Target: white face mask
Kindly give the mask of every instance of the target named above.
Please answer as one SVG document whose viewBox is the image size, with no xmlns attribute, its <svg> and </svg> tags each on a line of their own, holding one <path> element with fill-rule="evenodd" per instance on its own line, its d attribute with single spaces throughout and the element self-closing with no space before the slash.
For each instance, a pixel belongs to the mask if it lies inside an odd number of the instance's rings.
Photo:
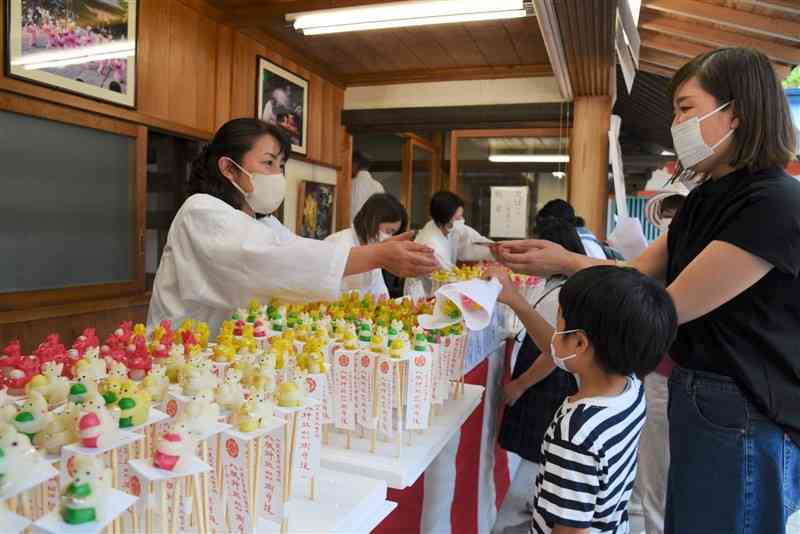
<svg viewBox="0 0 800 534">
<path fill-rule="evenodd" d="M 699 118 L 693 117 L 677 125 L 671 127 L 671 131 L 674 147 L 677 155 L 682 165 L 685 169 L 689 169 L 713 155 L 716 148 L 732 135 L 734 130 L 732 129 L 715 144 L 712 146 L 707 145 L 702 136 L 700 122 L 720 111 L 729 105 L 730 101 L 707 114 Z"/>
<path fill-rule="evenodd" d="M 579 330 L 567 330 L 565 331 L 555 331 L 551 337 L 550 348 L 550 354 L 553 361 L 556 366 L 564 371 L 571 372 L 566 366 L 564 362 L 577 356 L 577 352 L 572 354 L 564 357 L 560 357 L 556 356 L 554 342 L 555 336 L 577 332 Z"/>
<path fill-rule="evenodd" d="M 245 193 L 234 180 L 230 180 L 234 187 L 244 195 L 246 201 L 255 212 L 270 215 L 278 208 L 285 198 L 286 184 L 286 180 L 283 174 L 273 174 L 269 175 L 258 173 L 250 173 L 244 169 L 231 158 L 226 158 L 244 173 L 249 176 L 253 184 L 253 193 Z"/>
<path fill-rule="evenodd" d="M 382 242 L 386 241 L 392 237 L 393 237 L 393 235 L 382 231 L 379 231 L 378 236 L 378 242 Z"/>
<path fill-rule="evenodd" d="M 465 220 L 463 219 L 452 220 L 452 230 L 455 231 L 463 229 L 465 226 Z"/>
</svg>

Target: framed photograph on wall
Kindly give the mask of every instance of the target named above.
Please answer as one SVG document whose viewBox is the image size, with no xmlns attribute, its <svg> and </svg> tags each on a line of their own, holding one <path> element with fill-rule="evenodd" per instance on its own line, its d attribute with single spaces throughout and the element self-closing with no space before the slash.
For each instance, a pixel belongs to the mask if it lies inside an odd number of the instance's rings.
<svg viewBox="0 0 800 534">
<path fill-rule="evenodd" d="M 299 185 L 296 227 L 296 232 L 299 236 L 321 240 L 332 234 L 334 230 L 335 212 L 336 185 L 310 181 L 301 181 Z"/>
<path fill-rule="evenodd" d="M 308 100 L 309 81 L 275 64 L 263 57 L 257 56 L 257 73 L 256 108 L 257 116 L 267 122 L 281 126 L 287 131 L 291 139 L 293 151 L 307 156 Z"/>
<path fill-rule="evenodd" d="M 7 0 L 6 27 L 6 71 L 9 76 L 92 98 L 134 108 L 136 101 L 136 48 L 137 0 Z"/>
</svg>

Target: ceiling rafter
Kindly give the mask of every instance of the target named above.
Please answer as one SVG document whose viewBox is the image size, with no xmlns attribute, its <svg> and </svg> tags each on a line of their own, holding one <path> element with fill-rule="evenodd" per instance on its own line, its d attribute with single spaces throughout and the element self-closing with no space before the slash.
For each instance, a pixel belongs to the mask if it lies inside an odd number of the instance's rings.
<svg viewBox="0 0 800 534">
<path fill-rule="evenodd" d="M 706 3 L 695 0 L 649 0 L 645 5 L 648 9 L 681 16 L 707 23 L 712 23 L 736 30 L 800 43 L 800 23 L 785 19 L 763 15 Z"/>
<path fill-rule="evenodd" d="M 680 69 L 687 61 L 687 59 L 673 54 L 645 47 L 640 52 L 640 60 L 650 64 L 676 71 Z"/>
<path fill-rule="evenodd" d="M 413 69 L 405 70 L 359 73 L 340 76 L 345 86 L 366 86 L 403 83 L 464 80 L 478 80 L 512 78 L 552 76 L 553 72 L 550 65 L 518 65 L 496 66 L 465 67 L 430 69 Z"/>
<path fill-rule="evenodd" d="M 664 14 L 654 13 L 648 9 L 643 12 L 639 24 L 639 28 L 683 39 L 716 47 L 750 47 L 758 49 L 768 56 L 772 61 L 793 65 L 800 64 L 800 48 L 790 46 L 759 38 L 747 36 L 736 32 L 721 30 L 708 26 L 698 26 L 698 24 L 674 19 Z"/>
<path fill-rule="evenodd" d="M 768 8 L 779 13 L 783 13 L 791 15 L 800 15 L 800 4 L 795 0 L 739 0 L 739 2 L 761 7 Z"/>
<path fill-rule="evenodd" d="M 639 33 L 642 39 L 642 47 L 669 53 L 689 59 L 693 58 L 701 54 L 715 50 L 717 47 L 695 43 L 682 39 L 675 38 L 668 35 L 647 30 L 643 30 Z"/>
<path fill-rule="evenodd" d="M 644 60 L 640 58 L 639 70 L 653 74 L 656 74 L 663 77 L 670 78 L 674 75 L 676 71 L 662 66 L 651 64 Z"/>
</svg>

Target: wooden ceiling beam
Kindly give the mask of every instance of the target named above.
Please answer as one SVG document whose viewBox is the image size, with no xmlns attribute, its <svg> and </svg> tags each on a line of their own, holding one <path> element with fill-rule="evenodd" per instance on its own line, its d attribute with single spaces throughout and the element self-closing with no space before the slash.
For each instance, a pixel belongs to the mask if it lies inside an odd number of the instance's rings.
<svg viewBox="0 0 800 534">
<path fill-rule="evenodd" d="M 795 0 L 740 0 L 740 2 L 760 7 L 768 8 L 773 10 L 791 15 L 796 15 L 800 16 L 800 4 Z"/>
<path fill-rule="evenodd" d="M 640 60 L 650 64 L 675 71 L 679 70 L 687 61 L 686 58 L 669 53 L 649 48 L 643 48 L 640 52 Z"/>
<path fill-rule="evenodd" d="M 667 78 L 672 78 L 676 71 L 671 69 L 656 65 L 651 64 L 644 60 L 640 59 L 639 69 L 642 71 L 647 72 L 661 76 Z"/>
<path fill-rule="evenodd" d="M 553 72 L 549 65 L 509 65 L 506 66 L 464 67 L 432 69 L 418 69 L 359 73 L 340 76 L 345 86 L 368 86 L 392 84 L 442 81 L 475 80 L 552 76 Z"/>
<path fill-rule="evenodd" d="M 394 2 L 398 0 L 303 0 L 283 1 L 279 0 L 270 2 L 242 6 L 229 10 L 229 16 L 234 20 L 243 24 L 249 24 L 258 23 L 258 19 L 281 18 L 288 14 L 310 11 L 329 9 L 366 6 Z"/>
<path fill-rule="evenodd" d="M 574 96 L 589 96 L 610 95 L 616 63 L 615 44 L 617 2 L 613 0 L 595 0 L 588 2 L 581 0 L 551 0 L 554 6 Z"/>
<path fill-rule="evenodd" d="M 642 30 L 640 34 L 642 41 L 642 47 L 673 54 L 685 58 L 690 59 L 704 53 L 710 52 L 718 47 L 709 46 L 671 37 L 667 35 L 647 30 Z"/>
<path fill-rule="evenodd" d="M 716 47 L 749 47 L 758 49 L 774 61 L 793 65 L 800 64 L 800 48 L 785 45 L 737 33 L 677 20 L 662 14 L 655 14 L 646 10 L 640 19 L 639 28 L 669 35 L 675 38 L 679 38 Z"/>
<path fill-rule="evenodd" d="M 649 9 L 671 14 L 678 15 L 703 22 L 717 24 L 737 30 L 796 42 L 800 42 L 800 23 L 785 19 L 758 14 L 710 4 L 694 0 L 650 0 L 644 5 Z"/>
</svg>

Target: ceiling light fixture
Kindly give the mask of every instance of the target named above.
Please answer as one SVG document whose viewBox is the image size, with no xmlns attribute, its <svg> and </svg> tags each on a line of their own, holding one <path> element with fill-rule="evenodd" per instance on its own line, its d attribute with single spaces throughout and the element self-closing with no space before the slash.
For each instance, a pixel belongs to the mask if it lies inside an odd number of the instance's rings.
<svg viewBox="0 0 800 534">
<path fill-rule="evenodd" d="M 491 154 L 488 159 L 494 163 L 565 163 L 569 162 L 569 155 L 565 154 Z"/>
<path fill-rule="evenodd" d="M 673 151 L 667 150 L 662 150 L 661 155 L 664 156 L 675 156 L 675 154 Z"/>
<path fill-rule="evenodd" d="M 494 0 L 490 2 L 483 0 L 429 0 L 425 1 L 404 2 L 348 8 L 330 9 L 288 14 L 285 19 L 293 24 L 294 29 L 306 35 L 313 35 L 439 24 L 517 18 L 528 16 L 532 9 L 530 0 Z"/>
<path fill-rule="evenodd" d="M 562 171 L 555 171 L 551 174 L 555 177 L 560 180 L 564 179 L 566 176 L 566 172 Z"/>
</svg>

